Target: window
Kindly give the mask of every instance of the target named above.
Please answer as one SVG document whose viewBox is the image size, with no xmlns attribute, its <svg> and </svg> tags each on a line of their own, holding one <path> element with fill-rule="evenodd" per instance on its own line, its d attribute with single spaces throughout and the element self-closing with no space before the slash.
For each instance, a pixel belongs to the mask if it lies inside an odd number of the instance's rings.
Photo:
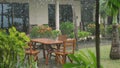
<svg viewBox="0 0 120 68">
<path fill-rule="evenodd" d="M 27 33 L 28 32 L 29 22 L 29 4 L 27 3 L 0 3 L 0 28 L 5 29 L 12 27 L 10 26 L 15 26 L 18 31 L 22 31 Z"/>
<path fill-rule="evenodd" d="M 60 6 L 59 10 L 60 14 L 59 13 L 60 17 L 60 22 L 66 22 L 67 21 L 72 22 L 73 20 L 72 21 L 73 17 L 72 9 L 71 5 L 60 5 L 59 8 Z M 49 26 L 53 27 L 54 29 L 55 27 L 55 4 L 49 4 L 48 7 L 49 21 Z"/>
</svg>

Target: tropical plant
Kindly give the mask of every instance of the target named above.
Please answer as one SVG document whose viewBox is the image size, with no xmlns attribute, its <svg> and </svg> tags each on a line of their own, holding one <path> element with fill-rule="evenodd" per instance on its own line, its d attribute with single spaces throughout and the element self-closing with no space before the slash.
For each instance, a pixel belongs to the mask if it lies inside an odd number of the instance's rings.
<svg viewBox="0 0 120 68">
<path fill-rule="evenodd" d="M 30 33 L 30 37 L 33 38 L 53 38 L 54 39 L 58 37 L 59 34 L 60 36 L 61 32 L 57 30 L 52 30 L 52 28 L 47 25 L 40 25 L 42 26 L 37 26 L 33 27 Z"/>
<path fill-rule="evenodd" d="M 91 23 L 87 25 L 87 31 L 92 33 L 92 35 L 95 35 L 95 23 Z"/>
<path fill-rule="evenodd" d="M 56 39 L 60 34 L 61 36 L 61 32 L 58 30 L 52 30 L 52 35 L 51 35 L 53 39 Z"/>
<path fill-rule="evenodd" d="M 73 63 L 67 63 L 63 65 L 63 68 L 97 68 L 97 67 L 96 63 L 97 65 L 96 58 L 96 57 L 92 51 L 88 50 L 80 50 L 78 51 L 74 54 L 69 54 L 69 56 L 71 59 L 72 61 L 73 59 Z M 101 68 L 103 68 L 102 65 Z"/>
<path fill-rule="evenodd" d="M 40 26 L 39 27 L 39 31 L 38 29 L 39 35 L 40 37 L 44 37 L 45 39 L 45 37 L 50 38 L 52 33 L 51 30 L 52 32 L 52 28 L 47 25 L 42 25 Z"/>
<path fill-rule="evenodd" d="M 21 32 L 19 32 L 13 27 L 9 29 L 8 34 L 6 30 L 1 30 L 0 33 L 0 53 L 1 51 L 0 56 L 0 68 L 21 68 L 18 66 L 22 66 L 24 61 L 23 58 L 24 60 L 25 51 L 24 47 L 28 46 L 27 45 L 27 41 L 28 43 L 30 41 L 29 37 L 27 37 L 25 33 Z M 26 66 L 25 68 L 27 68 Z"/>
<path fill-rule="evenodd" d="M 120 50 L 119 52 L 120 43 L 119 45 L 119 39 L 118 28 L 117 17 L 120 7 L 120 0 L 108 0 L 106 6 L 106 11 L 108 14 L 109 15 L 113 17 L 112 22 L 113 26 L 112 27 L 112 45 L 110 54 L 110 58 L 113 59 L 120 59 L 120 53 L 119 55 Z"/>
<path fill-rule="evenodd" d="M 86 31 L 80 31 L 79 29 L 78 34 L 78 38 L 82 38 L 87 37 L 91 35 L 91 33 Z M 70 34 L 69 35 L 70 38 L 74 38 L 75 34 L 74 36 L 74 32 L 73 32 Z"/>
<path fill-rule="evenodd" d="M 38 30 L 39 32 L 39 27 L 38 26 L 34 26 L 31 30 L 30 32 L 30 36 L 31 38 L 35 38 L 39 37 L 39 33 Z"/>
<path fill-rule="evenodd" d="M 95 27 L 96 27 L 95 23 L 91 23 L 87 25 L 87 31 L 91 33 L 93 34 L 91 35 L 95 35 Z M 100 34 L 103 35 L 105 34 L 104 28 L 105 30 L 103 23 L 100 23 Z"/>
<path fill-rule="evenodd" d="M 69 35 L 72 31 L 73 33 L 74 27 L 74 26 L 72 22 L 61 22 L 60 27 L 61 33 L 64 35 Z"/>
<path fill-rule="evenodd" d="M 108 25 L 106 29 L 106 33 L 108 37 L 111 37 L 112 36 L 111 32 L 112 34 L 112 25 Z"/>
<path fill-rule="evenodd" d="M 41 25 L 39 26 L 34 26 L 31 31 L 30 33 L 30 37 L 33 38 L 46 37 L 51 37 L 52 32 L 51 34 L 52 28 L 47 25 Z"/>
</svg>

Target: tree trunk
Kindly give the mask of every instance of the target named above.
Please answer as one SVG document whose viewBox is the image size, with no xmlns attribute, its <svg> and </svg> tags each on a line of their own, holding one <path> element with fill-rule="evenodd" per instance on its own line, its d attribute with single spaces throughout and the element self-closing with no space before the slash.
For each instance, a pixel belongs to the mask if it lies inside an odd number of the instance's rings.
<svg viewBox="0 0 120 68">
<path fill-rule="evenodd" d="M 110 54 L 110 58 L 113 59 L 120 59 L 120 47 L 119 38 L 118 27 L 117 20 L 117 16 L 113 16 L 113 20 L 112 24 L 113 22 L 113 27 L 112 32 L 113 30 L 112 35 L 112 44 Z"/>
<path fill-rule="evenodd" d="M 120 59 L 120 49 L 119 36 L 117 24 L 115 24 L 114 23 L 113 28 L 112 32 L 113 30 L 112 35 L 112 44 L 110 54 L 110 58 L 113 59 Z"/>
<path fill-rule="evenodd" d="M 76 50 L 78 50 L 78 28 L 76 18 L 77 20 L 76 15 L 74 5 L 73 3 L 72 5 L 73 17 L 74 28 L 74 32 L 76 41 Z"/>
<path fill-rule="evenodd" d="M 95 16 L 96 28 L 96 34 L 95 32 L 96 40 L 96 44 L 95 42 L 96 46 L 96 55 L 97 59 L 96 57 L 97 63 L 97 68 L 100 68 L 100 30 L 99 17 L 99 0 L 96 0 L 96 12 Z"/>
</svg>

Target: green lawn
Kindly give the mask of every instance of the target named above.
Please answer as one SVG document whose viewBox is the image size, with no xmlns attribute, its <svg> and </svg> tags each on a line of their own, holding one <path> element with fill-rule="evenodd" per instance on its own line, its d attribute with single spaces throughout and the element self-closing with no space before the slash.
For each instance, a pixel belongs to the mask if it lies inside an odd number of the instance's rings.
<svg viewBox="0 0 120 68">
<path fill-rule="evenodd" d="M 110 50 L 111 46 L 101 46 L 100 49 L 101 47 L 100 51 L 101 55 L 100 53 L 101 60 L 100 60 L 103 67 L 106 68 L 120 68 L 120 60 L 111 60 L 109 57 Z M 90 48 L 87 48 L 93 51 L 94 52 L 95 52 L 95 48 L 94 47 Z"/>
</svg>

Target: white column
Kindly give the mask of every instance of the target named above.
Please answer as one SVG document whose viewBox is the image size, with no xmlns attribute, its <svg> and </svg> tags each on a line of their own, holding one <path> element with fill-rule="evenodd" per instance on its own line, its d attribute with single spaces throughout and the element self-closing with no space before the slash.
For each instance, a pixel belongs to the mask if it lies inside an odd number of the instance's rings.
<svg viewBox="0 0 120 68">
<path fill-rule="evenodd" d="M 55 12 L 56 18 L 55 20 L 57 21 L 55 21 L 56 25 L 56 30 L 59 30 L 59 0 L 56 0 L 55 5 L 56 9 L 55 10 L 56 14 Z"/>
</svg>

